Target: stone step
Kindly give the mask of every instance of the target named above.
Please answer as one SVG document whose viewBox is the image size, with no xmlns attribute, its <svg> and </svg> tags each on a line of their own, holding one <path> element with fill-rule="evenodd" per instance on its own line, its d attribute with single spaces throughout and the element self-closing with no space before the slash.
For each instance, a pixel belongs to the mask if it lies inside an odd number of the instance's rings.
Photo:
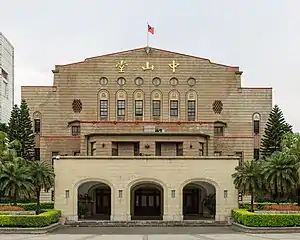
<svg viewBox="0 0 300 240">
<path fill-rule="evenodd" d="M 227 226 L 230 224 L 227 222 L 219 222 L 212 220 L 196 220 L 174 221 L 156 221 L 152 220 L 146 221 L 142 220 L 138 221 L 104 221 L 98 220 L 100 221 L 94 220 L 81 220 L 76 222 L 72 221 L 66 221 L 65 225 L 67 226 L 80 227 L 175 227 L 179 226 L 177 227 L 208 226 Z"/>
</svg>

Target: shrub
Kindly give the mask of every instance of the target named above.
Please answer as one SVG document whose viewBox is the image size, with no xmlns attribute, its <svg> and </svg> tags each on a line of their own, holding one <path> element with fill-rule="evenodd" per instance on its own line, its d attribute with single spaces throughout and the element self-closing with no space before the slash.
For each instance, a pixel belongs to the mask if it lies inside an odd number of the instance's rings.
<svg viewBox="0 0 300 240">
<path fill-rule="evenodd" d="M 43 227 L 48 226 L 54 223 L 58 222 L 61 215 L 61 212 L 57 210 L 52 209 L 37 215 L 0 215 L 0 226 L 3 227 L 13 227 L 26 228 L 39 227 Z"/>
<path fill-rule="evenodd" d="M 286 210 L 295 209 L 294 206 L 297 204 L 295 203 L 282 203 L 278 205 L 277 203 L 268 202 L 265 202 L 261 203 L 255 203 L 254 205 L 254 209 L 261 210 Z M 240 203 L 238 208 L 245 209 L 249 210 L 250 208 L 250 204 L 248 203 Z M 273 207 L 275 206 L 291 206 L 290 209 L 287 209 L 290 207 Z M 300 207 L 299 209 L 296 210 L 300 210 Z M 274 209 L 271 209 L 272 208 Z"/>
<path fill-rule="evenodd" d="M 248 211 L 245 209 L 236 209 L 232 210 L 232 217 L 234 221 L 235 222 L 246 226 L 253 227 L 289 227 L 300 226 L 300 214 L 260 214 L 252 213 Z"/>
<path fill-rule="evenodd" d="M 6 205 L 8 206 L 0 206 L 0 211 L 24 211 L 24 208 L 17 206 L 12 206 Z"/>
<path fill-rule="evenodd" d="M 25 211 L 35 211 L 36 209 L 36 205 L 38 204 L 34 203 L 18 203 L 17 205 L 20 207 L 24 208 Z M 41 205 L 41 209 L 53 209 L 54 207 L 54 203 L 50 202 L 42 202 Z M 12 205 L 6 204 L 0 204 L 0 206 L 10 206 Z"/>
</svg>

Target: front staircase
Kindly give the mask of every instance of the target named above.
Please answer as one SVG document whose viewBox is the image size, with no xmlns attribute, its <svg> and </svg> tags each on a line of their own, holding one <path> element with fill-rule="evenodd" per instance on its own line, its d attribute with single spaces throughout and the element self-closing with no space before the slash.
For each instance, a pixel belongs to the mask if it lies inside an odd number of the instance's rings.
<svg viewBox="0 0 300 240">
<path fill-rule="evenodd" d="M 228 226 L 231 224 L 228 222 L 218 222 L 214 220 L 195 220 L 173 221 L 151 220 L 144 220 L 122 221 L 116 221 L 94 220 L 80 220 L 78 221 L 66 221 L 65 224 L 66 226 L 79 227 L 190 227 L 213 226 Z"/>
</svg>

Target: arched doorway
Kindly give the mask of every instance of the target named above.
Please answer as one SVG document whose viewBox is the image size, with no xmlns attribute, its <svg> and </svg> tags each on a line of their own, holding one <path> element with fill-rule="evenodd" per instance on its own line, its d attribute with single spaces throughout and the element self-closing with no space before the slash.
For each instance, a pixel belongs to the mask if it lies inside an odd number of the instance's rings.
<svg viewBox="0 0 300 240">
<path fill-rule="evenodd" d="M 94 181 L 90 181 L 92 182 L 88 182 L 81 184 L 78 188 L 78 219 L 89 219 L 106 220 L 110 220 L 111 212 L 111 188 L 107 184 L 100 182 Z"/>
<path fill-rule="evenodd" d="M 132 187 L 130 193 L 131 218 L 133 220 L 163 220 L 163 195 L 164 195 L 162 186 L 158 184 L 154 183 L 139 183 Z"/>
<path fill-rule="evenodd" d="M 182 195 L 183 199 L 182 200 L 182 204 L 183 216 L 184 220 L 192 220 L 203 219 L 207 218 L 214 219 L 216 214 L 216 191 L 215 187 L 211 184 L 206 182 L 199 181 L 197 182 L 193 182 L 188 184 L 183 187 Z"/>
</svg>

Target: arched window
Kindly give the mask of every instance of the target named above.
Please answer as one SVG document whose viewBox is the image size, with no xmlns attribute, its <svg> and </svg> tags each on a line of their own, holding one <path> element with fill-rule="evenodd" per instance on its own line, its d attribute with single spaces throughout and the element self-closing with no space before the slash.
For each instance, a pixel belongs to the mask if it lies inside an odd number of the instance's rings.
<svg viewBox="0 0 300 240">
<path fill-rule="evenodd" d="M 197 117 L 197 93 L 194 91 L 188 91 L 186 95 L 186 106 L 187 111 L 186 112 L 187 116 L 187 120 L 190 121 L 196 121 Z"/>
<path fill-rule="evenodd" d="M 134 114 L 135 120 L 143 120 L 144 114 L 144 92 L 141 90 L 136 90 L 133 95 L 134 95 Z"/>
<path fill-rule="evenodd" d="M 174 120 L 179 118 L 180 111 L 179 104 L 180 103 L 179 92 L 175 90 L 171 90 L 169 94 L 169 114 L 171 121 L 172 119 Z"/>
<path fill-rule="evenodd" d="M 100 90 L 98 94 L 98 99 L 99 105 L 98 110 L 99 108 L 99 119 L 105 121 L 109 120 L 109 93 L 105 90 Z"/>
<path fill-rule="evenodd" d="M 259 113 L 254 113 L 252 118 L 253 122 L 253 133 L 256 135 L 260 133 L 260 122 L 261 118 Z"/>
<path fill-rule="evenodd" d="M 126 119 L 126 115 L 127 99 L 127 95 L 125 91 L 123 90 L 119 90 L 116 94 L 116 108 L 117 120 L 121 120 L 121 121 Z"/>
<path fill-rule="evenodd" d="M 159 120 L 161 119 L 162 111 L 162 93 L 158 90 L 156 90 L 151 93 L 152 106 L 151 110 L 152 114 L 152 120 Z"/>
</svg>

